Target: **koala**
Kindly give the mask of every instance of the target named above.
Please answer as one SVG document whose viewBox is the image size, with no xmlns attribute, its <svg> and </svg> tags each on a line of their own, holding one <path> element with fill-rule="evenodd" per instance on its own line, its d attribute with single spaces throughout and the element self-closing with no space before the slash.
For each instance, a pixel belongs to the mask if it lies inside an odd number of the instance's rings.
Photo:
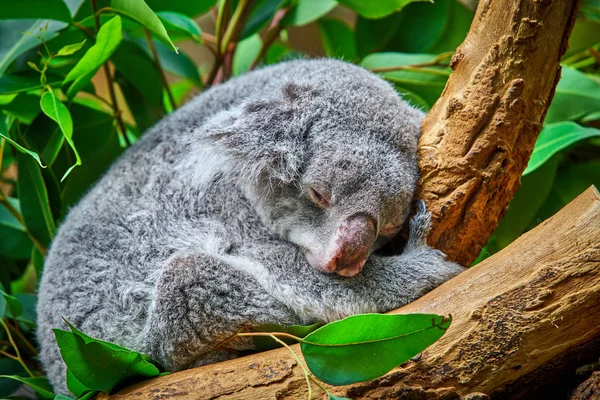
<svg viewBox="0 0 600 400">
<path fill-rule="evenodd" d="M 464 270 L 424 242 L 431 220 L 422 203 L 411 221 L 408 242 L 403 254 L 386 257 L 373 253 L 398 232 L 408 218 L 418 177 L 417 145 L 423 113 L 404 102 L 387 82 L 358 66 L 335 60 L 294 60 L 254 71 L 209 89 L 155 125 L 121 157 L 67 215 L 50 247 L 39 289 L 38 332 L 41 362 L 57 392 L 67 394 L 65 368 L 51 329 L 64 327 L 63 317 L 88 335 L 148 354 L 171 372 L 233 357 L 231 352 L 218 348 L 218 344 L 242 328 L 274 323 L 285 325 L 333 321 L 357 313 L 386 312 L 410 302 Z M 237 340 L 226 345 L 235 350 L 251 349 L 251 341 Z"/>
</svg>

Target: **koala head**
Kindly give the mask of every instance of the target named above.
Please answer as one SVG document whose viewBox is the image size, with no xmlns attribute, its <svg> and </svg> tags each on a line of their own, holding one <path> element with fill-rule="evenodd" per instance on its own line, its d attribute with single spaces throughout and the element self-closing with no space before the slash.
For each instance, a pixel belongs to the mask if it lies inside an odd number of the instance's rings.
<svg viewBox="0 0 600 400">
<path fill-rule="evenodd" d="M 228 165 L 267 227 L 274 234 L 299 246 L 311 266 L 323 272 L 351 276 L 361 271 L 369 255 L 397 233 L 407 217 L 418 177 L 416 152 L 422 113 L 406 104 L 389 85 L 373 75 L 355 66 L 349 66 L 344 76 L 326 76 L 319 85 L 312 82 L 288 82 L 279 93 L 271 98 L 250 100 L 224 113 L 210 124 L 208 139 L 228 159 Z"/>
</svg>

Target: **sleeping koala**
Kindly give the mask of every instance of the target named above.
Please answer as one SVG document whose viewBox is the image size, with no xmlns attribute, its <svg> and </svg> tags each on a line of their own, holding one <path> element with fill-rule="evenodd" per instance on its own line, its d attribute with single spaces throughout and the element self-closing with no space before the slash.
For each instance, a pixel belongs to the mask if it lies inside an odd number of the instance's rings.
<svg viewBox="0 0 600 400">
<path fill-rule="evenodd" d="M 65 370 L 51 328 L 64 327 L 63 317 L 88 334 L 149 354 L 168 370 L 178 370 L 231 357 L 231 353 L 214 347 L 243 327 L 268 323 L 301 324 L 336 320 L 352 314 L 389 311 L 415 299 L 464 269 L 425 244 L 430 219 L 422 204 L 411 222 L 408 244 L 402 255 L 384 257 L 372 253 L 399 231 L 408 215 L 418 176 L 417 143 L 422 113 L 403 102 L 389 84 L 362 68 L 336 60 L 295 60 L 255 71 L 208 90 L 152 128 L 118 160 L 92 190 L 69 213 L 52 244 L 39 289 L 38 334 L 43 365 L 58 392 L 66 393 Z M 248 349 L 248 341 L 238 341 L 234 348 Z"/>
</svg>

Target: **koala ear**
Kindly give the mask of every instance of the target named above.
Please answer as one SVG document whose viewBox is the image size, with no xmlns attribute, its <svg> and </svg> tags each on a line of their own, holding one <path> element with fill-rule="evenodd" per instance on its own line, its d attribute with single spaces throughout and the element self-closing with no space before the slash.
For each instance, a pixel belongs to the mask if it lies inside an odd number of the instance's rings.
<svg viewBox="0 0 600 400">
<path fill-rule="evenodd" d="M 229 164 L 235 172 L 243 174 L 249 179 L 265 178 L 272 182 L 277 181 L 288 184 L 298 179 L 304 158 L 306 122 L 297 100 L 303 95 L 294 84 L 287 84 L 283 89 L 283 99 L 249 100 L 212 118 L 205 126 L 204 141 L 231 161 Z"/>
</svg>

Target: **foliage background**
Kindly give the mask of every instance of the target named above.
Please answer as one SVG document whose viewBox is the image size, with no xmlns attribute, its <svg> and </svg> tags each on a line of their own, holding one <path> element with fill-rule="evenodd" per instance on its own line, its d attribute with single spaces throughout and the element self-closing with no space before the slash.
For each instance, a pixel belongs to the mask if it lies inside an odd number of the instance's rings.
<svg viewBox="0 0 600 400">
<path fill-rule="evenodd" d="M 150 126 L 205 88 L 262 65 L 302 56 L 329 56 L 352 61 L 376 72 L 395 85 L 398 91 L 415 105 L 427 111 L 441 94 L 450 72 L 447 61 L 464 38 L 474 14 L 469 5 L 455 0 L 418 1 L 386 0 L 367 2 L 356 0 L 192 0 L 3 0 L 0 4 L 0 313 L 0 375 L 15 375 L 37 379 L 38 396 L 54 396 L 43 389 L 43 377 L 36 360 L 35 327 L 36 284 L 43 267 L 43 258 L 59 224 L 70 208 L 123 151 Z M 563 60 L 563 75 L 522 183 L 505 217 L 477 260 L 493 254 L 561 208 L 591 184 L 600 185 L 600 0 L 583 1 L 568 51 Z M 16 381 L 0 378 L 0 398 L 8 397 L 22 384 Z"/>
</svg>

